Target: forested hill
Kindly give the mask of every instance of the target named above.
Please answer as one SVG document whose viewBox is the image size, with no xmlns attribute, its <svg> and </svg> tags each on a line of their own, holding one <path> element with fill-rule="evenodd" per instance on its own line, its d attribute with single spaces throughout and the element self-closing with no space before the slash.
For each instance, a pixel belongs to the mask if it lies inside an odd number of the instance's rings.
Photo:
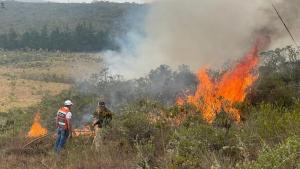
<svg viewBox="0 0 300 169">
<path fill-rule="evenodd" d="M 86 4 L 88 3 L 31 3 L 7 1 L 1 4 L 0 11 L 0 48 L 8 50 L 14 50 L 30 48 L 31 49 L 38 49 L 55 50 L 85 52 L 84 51 L 118 50 L 118 44 L 115 40 L 123 36 L 132 28 L 136 28 L 135 23 L 141 23 L 147 10 L 147 5 L 143 5 L 131 3 L 119 3 L 101 2 Z"/>
<path fill-rule="evenodd" d="M 82 3 L 32 3 L 9 1 L 4 1 L 4 8 L 0 7 L 0 34 L 8 32 L 10 28 L 14 28 L 15 32 L 22 33 L 31 29 L 36 30 L 40 30 L 43 26 L 47 25 L 50 30 L 58 27 L 63 28 L 67 27 L 71 29 L 76 27 L 78 24 L 83 22 L 92 23 L 95 28 L 99 31 L 104 31 L 108 30 L 114 33 L 119 33 L 127 29 L 130 23 L 126 22 L 127 16 L 135 12 L 140 11 L 144 11 L 143 9 L 145 5 L 136 4 L 132 3 L 120 3 L 100 2 L 88 4 Z"/>
</svg>

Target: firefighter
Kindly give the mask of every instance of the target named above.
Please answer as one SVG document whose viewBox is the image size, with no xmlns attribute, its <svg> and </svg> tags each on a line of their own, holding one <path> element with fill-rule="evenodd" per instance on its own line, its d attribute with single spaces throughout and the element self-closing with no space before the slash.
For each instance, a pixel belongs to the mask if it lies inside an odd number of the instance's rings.
<svg viewBox="0 0 300 169">
<path fill-rule="evenodd" d="M 93 126 L 95 130 L 95 136 L 93 141 L 93 145 L 95 146 L 96 151 L 99 151 L 100 149 L 100 145 L 102 144 L 103 130 L 105 130 L 108 126 L 112 119 L 112 114 L 110 110 L 105 106 L 105 102 L 101 101 L 99 101 L 98 104 L 98 106 L 96 110 L 93 115 L 94 120 L 93 122 Z"/>
<path fill-rule="evenodd" d="M 57 135 L 57 137 L 55 145 L 55 150 L 58 154 L 64 146 L 66 142 L 68 137 L 72 138 L 72 126 L 71 119 L 72 115 L 71 110 L 73 104 L 70 100 L 66 100 L 64 103 L 64 106 L 59 109 L 56 116 Z"/>
</svg>

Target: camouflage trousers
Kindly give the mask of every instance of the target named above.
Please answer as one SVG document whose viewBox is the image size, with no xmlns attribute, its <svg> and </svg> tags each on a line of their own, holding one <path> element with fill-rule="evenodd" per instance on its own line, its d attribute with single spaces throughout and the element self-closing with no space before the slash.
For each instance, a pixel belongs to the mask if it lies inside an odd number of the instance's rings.
<svg viewBox="0 0 300 169">
<path fill-rule="evenodd" d="M 95 127 L 95 135 L 93 140 L 93 144 L 92 147 L 95 148 L 96 151 L 100 151 L 100 148 L 102 144 L 103 138 L 103 129 L 98 127 Z"/>
</svg>

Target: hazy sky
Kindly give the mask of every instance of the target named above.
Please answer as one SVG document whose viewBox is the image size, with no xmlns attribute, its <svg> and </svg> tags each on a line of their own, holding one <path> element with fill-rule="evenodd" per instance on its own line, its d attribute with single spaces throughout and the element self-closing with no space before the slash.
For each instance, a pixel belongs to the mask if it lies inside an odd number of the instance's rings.
<svg viewBox="0 0 300 169">
<path fill-rule="evenodd" d="M 104 1 L 117 2 L 121 3 L 128 2 L 143 3 L 153 1 L 151 0 L 95 0 L 98 1 Z M 66 3 L 64 2 L 71 3 L 83 3 L 81 2 L 89 3 L 93 1 L 94 0 L 46 0 L 52 2 L 57 2 Z"/>
<path fill-rule="evenodd" d="M 129 33 L 121 48 L 122 53 L 108 53 L 106 59 L 107 63 L 113 71 L 119 74 L 125 75 L 126 78 L 140 77 L 146 75 L 150 70 L 155 68 L 162 64 L 166 64 L 174 68 L 183 64 L 190 66 L 193 71 L 197 71 L 200 67 L 207 67 L 217 69 L 223 68 L 224 63 L 228 64 L 244 56 L 251 48 L 257 39 L 263 40 L 265 50 L 290 45 L 292 41 L 269 1 L 263 0 L 162 0 L 156 0 L 157 2 L 152 5 L 148 13 L 143 26 L 146 33 L 139 37 L 139 34 L 133 31 Z M 300 32 L 299 28 L 300 22 L 300 0 L 272 0 L 278 8 L 280 13 L 296 39 L 300 36 Z M 132 19 L 130 21 L 134 22 L 136 20 Z"/>
</svg>

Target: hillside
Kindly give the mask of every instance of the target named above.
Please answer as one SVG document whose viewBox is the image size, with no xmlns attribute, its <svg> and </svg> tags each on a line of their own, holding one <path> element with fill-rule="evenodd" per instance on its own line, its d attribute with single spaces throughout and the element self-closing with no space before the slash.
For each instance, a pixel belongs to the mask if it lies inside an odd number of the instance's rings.
<svg viewBox="0 0 300 169">
<path fill-rule="evenodd" d="M 101 68 L 101 59 L 93 55 L 69 53 L 60 53 L 56 52 L 54 53 L 39 51 L 32 51 L 24 52 L 16 51 L 12 52 L 0 51 L 0 90 L 1 94 L 0 99 L 1 103 L 0 106 L 0 112 L 5 112 L 12 108 L 18 108 L 31 106 L 40 102 L 44 96 L 51 96 L 59 94 L 64 90 L 68 90 L 76 80 L 85 78 L 89 76 L 89 72 L 95 72 Z M 84 74 L 80 73 L 84 70 Z"/>
<path fill-rule="evenodd" d="M 10 105 L 14 104 L 20 109 L 7 109 L 6 113 L 0 113 L 0 165 L 2 169 L 21 168 L 32 168 L 109 169 L 136 169 L 140 168 L 175 169 L 268 169 L 272 168 L 285 169 L 300 169 L 300 99 L 300 84 L 300 61 L 286 56 L 299 56 L 298 51 L 290 46 L 270 51 L 262 52 L 259 57 L 255 51 L 248 56 L 243 58 L 228 69 L 221 72 L 203 71 L 199 77 L 186 67 L 174 71 L 168 65 L 163 65 L 152 71 L 145 77 L 133 80 L 125 80 L 118 76 L 111 76 L 107 69 L 101 68 L 101 56 L 82 54 L 36 51 L 20 52 L 0 52 L 0 62 L 1 98 L 8 92 L 6 100 L 0 100 L 3 105 Z M 61 152 L 61 156 L 55 155 L 54 148 L 56 128 L 54 117 L 58 108 L 66 99 L 70 99 L 75 104 L 72 108 L 72 115 L 73 137 L 68 139 L 65 149 Z M 100 144 L 101 150 L 97 150 L 93 142 L 92 115 L 100 98 L 104 99 L 107 106 L 113 113 L 113 119 L 108 127 L 101 130 L 102 137 Z M 255 80 L 250 90 L 241 90 L 237 86 L 251 82 L 251 78 Z M 226 93 L 233 94 L 234 98 L 246 94 L 245 102 L 236 102 Z M 36 99 L 24 107 L 17 104 Z M 38 129 L 37 136 L 30 136 L 32 129 Z M 257 62 L 258 57 L 262 59 L 262 65 L 257 67 Z M 217 77 L 213 84 L 209 78 L 213 76 Z M 252 62 L 248 62 L 249 58 L 254 60 L 256 65 L 252 66 Z M 225 81 L 227 86 L 216 85 Z M 184 102 L 175 102 L 178 98 L 182 98 Z M 90 78 L 86 79 L 88 72 L 92 73 Z M 225 90 L 225 93 L 215 92 Z M 47 130 L 49 135 L 44 135 Z M 245 83 L 239 83 L 245 79 Z"/>
<path fill-rule="evenodd" d="M 62 3 L 30 3 L 22 2 L 4 1 L 5 9 L 0 8 L 0 33 L 7 32 L 10 28 L 14 28 L 17 32 L 21 33 L 32 29 L 35 30 L 40 30 L 43 26 L 47 25 L 49 29 L 60 28 L 68 28 L 72 29 L 80 23 L 85 22 L 91 23 L 95 26 L 98 31 L 104 30 L 104 31 L 108 30 L 116 34 L 122 33 L 128 29 L 133 24 L 129 22 L 128 16 L 133 16 L 130 14 L 144 10 L 141 10 L 147 6 L 131 3 L 120 3 L 100 2 L 89 4 L 70 3 L 66 4 Z M 136 15 L 134 19 L 142 18 L 142 15 L 138 14 L 140 15 Z"/>
<path fill-rule="evenodd" d="M 288 31 L 289 24 L 279 25 L 286 28 L 285 36 L 280 35 L 273 26 L 271 18 L 266 20 L 259 12 L 264 9 L 261 0 L 242 2 L 217 0 L 211 1 L 189 0 L 158 0 L 150 6 L 126 3 L 122 4 L 105 2 L 87 4 L 5 2 L 0 5 L 0 169 L 172 169 L 300 169 L 300 46 L 284 46 L 267 50 L 274 45 L 272 34 L 281 40 L 294 31 Z M 282 13 L 284 5 L 278 1 L 273 7 L 276 13 Z M 300 0 L 285 0 L 288 6 L 300 6 Z M 300 12 L 294 12 L 287 7 L 290 15 L 299 16 Z M 235 54 L 247 50 L 242 56 Z M 278 23 L 284 20 L 279 15 Z M 275 8 L 281 4 L 279 12 Z M 153 0 L 140 0 L 144 2 Z"/>
</svg>

